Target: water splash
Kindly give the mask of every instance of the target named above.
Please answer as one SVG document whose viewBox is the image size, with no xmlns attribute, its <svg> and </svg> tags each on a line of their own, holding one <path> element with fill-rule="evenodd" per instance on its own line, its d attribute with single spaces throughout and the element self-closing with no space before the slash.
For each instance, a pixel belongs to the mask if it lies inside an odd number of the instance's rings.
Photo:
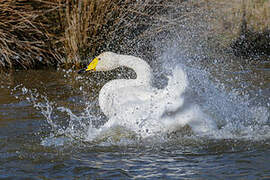
<svg viewBox="0 0 270 180">
<path fill-rule="evenodd" d="M 191 59 L 190 57 L 186 57 L 178 43 L 176 43 L 177 49 L 174 45 L 166 51 L 161 59 L 166 59 L 165 71 L 168 71 L 177 64 L 181 64 L 184 68 L 189 78 L 189 88 L 188 86 L 189 95 L 195 103 L 199 105 L 202 111 L 214 119 L 218 129 L 212 132 L 213 133 L 211 138 L 226 139 L 226 138 L 247 139 L 257 140 L 262 139 L 269 138 L 270 118 L 269 104 L 270 98 L 264 99 L 264 103 L 260 102 L 258 96 L 252 96 L 255 90 L 249 91 L 245 91 L 247 82 L 238 74 L 232 76 L 234 67 L 230 67 L 229 63 L 225 64 L 223 63 L 219 64 L 219 61 L 224 61 L 224 59 L 210 62 L 202 62 L 201 59 L 205 59 L 204 55 L 197 54 L 195 58 Z M 222 68 L 231 70 L 230 76 L 228 77 L 228 70 L 222 70 Z M 253 84 L 249 83 L 250 89 L 254 89 Z M 262 92 L 259 87 L 255 92 Z M 217 68 L 219 71 L 219 75 L 216 74 Z M 237 66 L 238 62 L 235 62 L 235 66 Z M 243 75 L 251 72 L 247 71 Z M 240 85 L 236 84 L 240 81 Z"/>
<path fill-rule="evenodd" d="M 179 125 L 179 118 L 171 119 L 165 127 L 161 125 L 162 119 L 154 119 L 151 115 L 156 113 L 154 108 L 145 109 L 146 113 L 141 115 L 146 117 L 138 117 L 143 120 L 137 126 L 132 126 L 128 123 L 108 128 L 103 126 L 108 119 L 100 112 L 97 101 L 97 95 L 99 90 L 106 82 L 103 75 L 92 76 L 79 76 L 75 73 L 75 81 L 80 85 L 73 87 L 72 91 L 80 94 L 79 96 L 74 93 L 71 93 L 82 106 L 76 109 L 72 108 L 69 104 L 59 103 L 57 99 L 49 100 L 48 95 L 37 90 L 24 87 L 22 84 L 14 88 L 14 97 L 20 97 L 20 93 L 15 92 L 20 88 L 23 95 L 44 117 L 51 128 L 51 134 L 42 140 L 42 145 L 62 145 L 70 141 L 91 141 L 91 143 L 96 143 L 105 145 L 110 144 L 122 144 L 142 141 L 153 142 L 148 138 L 158 141 L 166 141 L 171 138 L 176 139 L 182 139 L 187 137 L 193 139 L 205 137 L 209 139 L 245 139 L 252 140 L 269 139 L 270 125 L 269 103 L 270 99 L 265 98 L 263 102 L 260 102 L 258 96 L 253 96 L 252 93 L 243 92 L 243 87 L 235 86 L 230 86 L 225 83 L 226 74 L 223 72 L 217 77 L 212 73 L 211 68 L 202 66 L 197 60 L 201 58 L 191 59 L 175 49 L 182 49 L 173 47 L 164 52 L 156 64 L 163 64 L 160 62 L 167 62 L 162 66 L 163 70 L 158 73 L 164 73 L 168 77 L 174 73 L 170 70 L 175 66 L 180 64 L 187 75 L 189 84 L 185 92 L 182 97 L 188 105 L 184 107 L 187 109 L 182 111 L 181 117 L 188 116 L 197 117 L 196 122 L 202 122 L 193 124 L 188 120 Z M 132 121 L 136 122 L 136 117 L 131 114 L 123 114 L 123 119 L 128 122 Z M 68 83 L 72 78 L 72 71 L 63 71 L 63 77 Z M 90 85 L 97 85 L 95 93 L 89 92 L 89 86 L 94 87 Z M 164 81 L 163 76 L 158 76 L 156 82 Z M 237 74 L 241 82 L 246 83 L 241 77 Z M 114 77 L 121 78 L 121 75 L 114 75 Z M 91 96 L 90 100 L 85 96 Z M 144 136 L 145 133 L 149 135 L 152 136 Z M 94 79 L 98 79 L 97 83 Z M 203 127 L 206 131 L 202 131 Z M 230 81 L 231 84 L 235 82 Z"/>
<path fill-rule="evenodd" d="M 28 102 L 32 104 L 34 108 L 38 110 L 45 118 L 51 130 L 50 135 L 42 140 L 41 144 L 45 146 L 57 145 L 55 146 L 63 145 L 68 142 L 74 140 L 82 140 L 86 139 L 88 128 L 95 125 L 94 121 L 98 121 L 102 118 L 92 114 L 96 111 L 92 111 L 94 108 L 94 103 L 85 102 L 85 107 L 81 112 L 77 114 L 67 107 L 62 106 L 53 101 L 49 101 L 47 96 L 41 94 L 35 89 L 29 89 L 20 84 L 20 88 L 22 93 L 20 98 L 25 98 Z M 19 89 L 18 85 L 13 91 Z"/>
</svg>

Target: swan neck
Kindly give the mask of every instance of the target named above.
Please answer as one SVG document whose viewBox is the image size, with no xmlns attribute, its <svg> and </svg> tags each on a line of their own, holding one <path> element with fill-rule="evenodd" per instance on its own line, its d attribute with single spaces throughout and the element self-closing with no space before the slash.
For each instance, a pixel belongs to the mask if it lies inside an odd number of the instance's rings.
<svg viewBox="0 0 270 180">
<path fill-rule="evenodd" d="M 151 69 L 147 62 L 143 60 L 140 58 L 132 56 L 124 56 L 119 58 L 119 62 L 120 66 L 124 66 L 130 68 L 134 70 L 137 76 L 136 80 L 137 80 L 138 83 L 142 84 L 150 84 L 151 78 Z"/>
</svg>

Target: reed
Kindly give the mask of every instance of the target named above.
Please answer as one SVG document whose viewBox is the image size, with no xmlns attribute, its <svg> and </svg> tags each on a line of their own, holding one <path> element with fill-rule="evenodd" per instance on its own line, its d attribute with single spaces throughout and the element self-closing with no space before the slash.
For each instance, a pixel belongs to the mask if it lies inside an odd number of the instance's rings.
<svg viewBox="0 0 270 180">
<path fill-rule="evenodd" d="M 152 54 L 151 45 L 152 40 L 158 37 L 165 37 L 167 33 L 172 29 L 179 30 L 181 22 L 183 26 L 191 26 L 196 21 L 206 16 L 211 12 L 217 17 L 215 23 L 209 21 L 215 30 L 209 32 L 214 34 L 218 34 L 224 47 L 228 46 L 239 34 L 239 30 L 245 13 L 245 17 L 248 23 L 248 27 L 260 31 L 264 29 L 269 29 L 270 1 L 256 0 L 215 0 L 211 1 L 207 0 L 169 0 L 167 1 L 159 0 L 77 0 L 3 0 L 0 3 L 0 68 L 33 68 L 46 65 L 54 66 L 63 64 L 67 67 L 80 67 L 90 57 L 97 55 L 102 51 L 113 51 L 121 53 L 131 53 L 135 55 L 146 53 Z"/>
<path fill-rule="evenodd" d="M 255 33 L 264 33 L 270 30 L 270 0 L 226 0 L 228 1 L 220 0 L 209 1 L 211 9 L 215 9 L 214 12 L 215 18 L 212 19 L 213 31 L 219 36 L 219 40 L 224 48 L 230 45 L 234 39 L 238 38 L 241 34 L 244 28 L 251 31 Z M 213 20 L 214 19 L 214 23 Z"/>
<path fill-rule="evenodd" d="M 165 3 L 161 0 L 147 0 L 143 1 L 127 0 L 122 1 L 116 0 L 109 0 L 105 1 L 95 0 L 86 0 L 78 1 L 68 0 L 63 3 L 59 3 L 59 7 L 64 7 L 59 9 L 61 20 L 64 33 L 60 40 L 63 45 L 68 64 L 74 64 L 79 65 L 83 60 L 89 56 L 94 56 L 105 50 L 125 52 L 129 52 L 133 50 L 134 46 L 131 44 L 135 40 L 142 39 L 146 33 L 151 35 L 146 37 L 154 36 L 156 31 L 152 29 L 150 34 L 149 30 L 156 22 L 158 17 L 155 17 L 161 10 L 166 8 Z"/>
<path fill-rule="evenodd" d="M 58 54 L 51 46 L 49 34 L 47 30 L 48 26 L 47 20 L 44 15 L 52 11 L 54 6 L 53 2 L 45 1 L 31 0 L 27 1 L 19 0 L 18 1 L 12 0 L 6 0 L 0 2 L 0 67 L 3 68 L 19 67 L 26 68 L 35 67 L 39 65 L 55 64 L 59 59 Z"/>
<path fill-rule="evenodd" d="M 250 59 L 261 60 L 270 59 L 265 57 L 270 56 L 270 1 L 266 0 L 236 0 L 238 1 L 233 1 L 230 8 L 226 8 L 227 19 L 223 21 L 226 28 L 223 33 L 225 34 L 225 40 L 227 37 L 227 46 L 231 47 L 235 55 Z"/>
<path fill-rule="evenodd" d="M 85 57 L 88 54 L 94 54 L 99 46 L 106 43 L 106 39 L 110 34 L 109 29 L 104 27 L 111 24 L 115 24 L 120 19 L 116 18 L 119 12 L 119 8 L 117 5 L 117 1 L 113 1 L 85 0 L 80 1 L 66 0 L 68 1 L 58 3 L 60 7 L 59 12 L 61 20 L 61 26 L 63 33 L 59 40 L 63 45 L 63 49 L 66 56 L 66 64 L 73 64 L 77 65 L 81 63 L 81 58 Z"/>
<path fill-rule="evenodd" d="M 83 0 L 79 1 L 69 0 L 6 0 L 0 2 L 0 67 L 15 67 L 32 68 L 38 65 L 49 65 L 64 64 L 67 66 L 80 66 L 81 62 L 87 57 L 96 55 L 102 51 L 107 50 L 122 52 L 127 52 L 134 49 L 134 45 L 137 41 L 135 40 L 153 37 L 157 33 L 161 32 L 164 25 L 164 30 L 168 28 L 166 25 L 172 22 L 162 22 L 160 14 L 172 5 L 173 1 L 169 3 L 161 0 L 147 0 L 143 1 L 129 0 L 120 1 L 118 0 L 109 0 L 105 1 L 97 0 Z"/>
</svg>

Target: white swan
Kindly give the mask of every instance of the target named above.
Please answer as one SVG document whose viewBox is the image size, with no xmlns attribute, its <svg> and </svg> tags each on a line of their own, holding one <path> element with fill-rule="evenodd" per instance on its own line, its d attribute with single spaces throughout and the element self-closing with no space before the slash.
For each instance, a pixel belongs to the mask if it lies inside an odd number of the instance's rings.
<svg viewBox="0 0 270 180">
<path fill-rule="evenodd" d="M 147 136 L 166 131 L 173 130 L 179 126 L 183 126 L 189 123 L 192 127 L 192 124 L 203 124 L 204 122 L 200 120 L 202 116 L 197 106 L 184 110 L 179 111 L 184 102 L 184 98 L 182 96 L 188 84 L 186 76 L 181 67 L 176 67 L 173 72 L 173 76 L 169 78 L 168 86 L 164 89 L 158 89 L 151 86 L 151 81 L 152 75 L 150 66 L 143 60 L 137 57 L 126 55 L 121 55 L 110 52 L 104 52 L 94 59 L 91 62 L 85 70 L 86 71 L 108 71 L 116 68 L 120 66 L 128 67 L 134 70 L 137 76 L 137 79 L 119 79 L 110 81 L 103 86 L 99 94 L 99 104 L 102 111 L 109 119 L 102 128 L 98 129 L 90 128 L 89 136 L 93 136 L 98 133 L 114 126 L 123 126 L 143 136 Z"/>
</svg>

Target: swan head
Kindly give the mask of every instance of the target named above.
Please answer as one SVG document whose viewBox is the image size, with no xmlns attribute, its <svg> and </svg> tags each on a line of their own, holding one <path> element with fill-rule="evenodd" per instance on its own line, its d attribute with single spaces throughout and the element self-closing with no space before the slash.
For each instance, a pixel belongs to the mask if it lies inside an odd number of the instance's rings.
<svg viewBox="0 0 270 180">
<path fill-rule="evenodd" d="M 118 55 L 116 53 L 110 52 L 105 52 L 101 54 L 93 59 L 89 64 L 85 70 L 86 71 L 107 71 L 112 70 L 118 67 L 119 66 L 118 61 Z"/>
</svg>

